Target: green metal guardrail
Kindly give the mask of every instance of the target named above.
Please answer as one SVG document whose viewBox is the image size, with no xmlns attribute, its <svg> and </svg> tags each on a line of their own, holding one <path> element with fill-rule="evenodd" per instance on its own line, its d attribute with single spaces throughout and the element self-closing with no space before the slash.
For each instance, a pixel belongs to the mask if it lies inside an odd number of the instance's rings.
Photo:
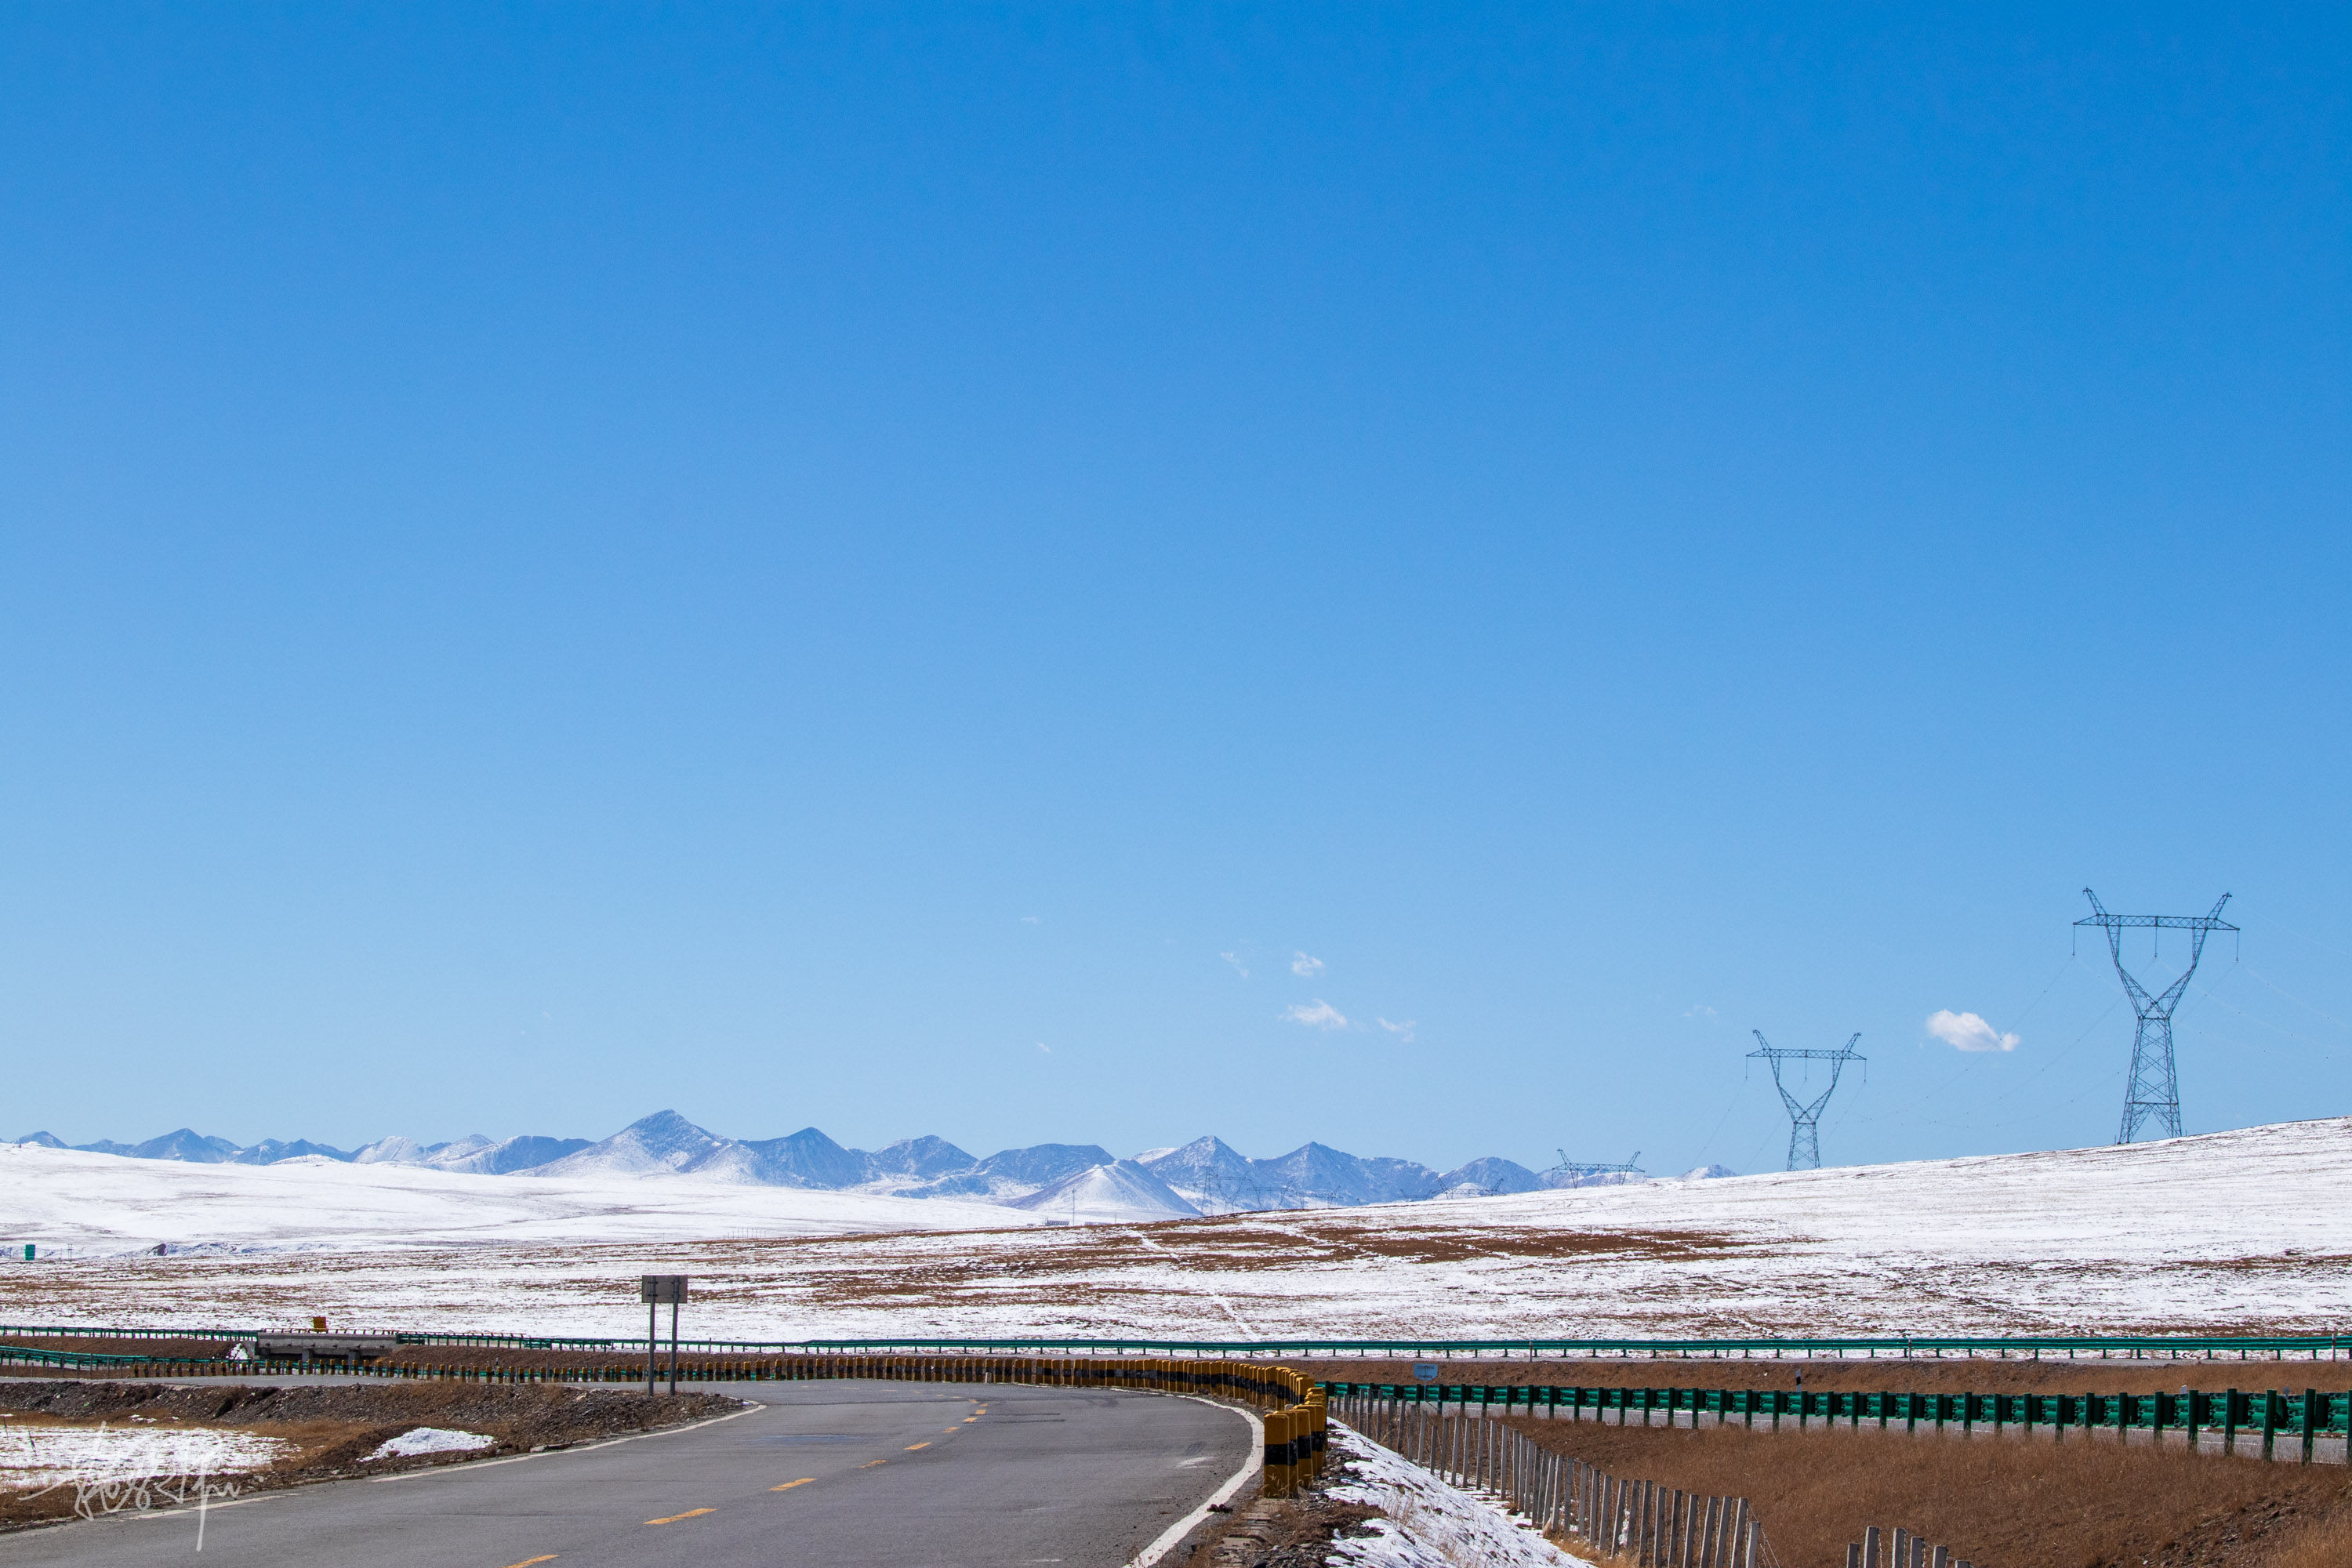
<svg viewBox="0 0 2352 1568">
<path fill-rule="evenodd" d="M 2265 1459 L 2282 1436 L 2300 1444 L 2302 1460 L 2310 1463 L 2317 1436 L 2343 1436 L 2352 1451 L 2352 1393 L 2278 1390 L 2126 1394 L 1933 1394 L 1886 1392 L 1359 1383 L 1328 1381 L 1319 1384 L 1328 1398 L 1383 1400 L 1496 1412 L 1629 1417 L 1688 1414 L 1754 1426 L 1760 1415 L 1776 1428 L 1785 1421 L 1890 1426 L 2003 1430 L 2128 1429 L 2152 1432 L 2220 1433 L 2229 1452 L 2240 1435 L 2259 1432 Z M 248 1358 L 149 1356 L 0 1343 L 0 1362 L 105 1370 L 177 1371 L 192 1374 L 279 1372 L 288 1367 Z M 453 1369 L 458 1374 L 504 1381 L 569 1380 L 570 1368 Z M 436 1376 L 435 1367 L 373 1368 L 370 1375 Z M 614 1342 L 538 1342 L 530 1347 L 612 1346 Z M 749 1379 L 784 1374 L 780 1368 L 744 1369 Z M 961 1349 L 1012 1342 L 944 1342 Z M 834 1346 L 786 1354 L 845 1354 Z M 435 1342 L 479 1341 L 474 1336 L 430 1336 Z M 1088 1345 L 1140 1342 L 1059 1342 Z M 80 1329 L 75 1337 L 110 1337 Z"/>
<path fill-rule="evenodd" d="M 1209 1356 L 1223 1358 L 1287 1356 L 1411 1358 L 1573 1359 L 1604 1357 L 1680 1359 L 1799 1357 L 1935 1359 L 1942 1357 L 2187 1359 L 2336 1359 L 2352 1355 L 2352 1336 L 1909 1336 L 1706 1339 L 1349 1339 L 1317 1336 L 1250 1341 L 1055 1338 L 1051 1337 L 954 1338 L 924 1335 L 890 1338 L 753 1342 L 682 1338 L 679 1348 L 701 1353 L 1033 1353 Z M 611 1352 L 640 1342 L 631 1337 L 575 1337 L 478 1332 L 404 1332 L 393 1336 L 404 1344 Z M 175 1329 L 0 1325 L 0 1338 L 207 1339 L 250 1342 L 267 1331 L 253 1329 Z"/>
<path fill-rule="evenodd" d="M 1784 1420 L 1888 1427 L 1898 1422 L 1908 1431 L 1987 1428 L 2061 1433 L 2069 1428 L 2189 1432 L 2221 1434 L 2231 1451 L 2241 1433 L 2259 1433 L 2265 1459 L 2282 1436 L 2300 1443 L 2304 1462 L 2310 1462 L 2317 1436 L 2352 1436 L 2352 1392 L 2240 1391 L 2129 1394 L 1930 1394 L 1884 1392 L 1323 1383 L 1326 1398 L 1384 1400 L 1502 1414 L 1620 1415 L 1620 1421 L 1686 1413 L 1754 1426 L 1760 1416 L 1777 1428 Z"/>
</svg>

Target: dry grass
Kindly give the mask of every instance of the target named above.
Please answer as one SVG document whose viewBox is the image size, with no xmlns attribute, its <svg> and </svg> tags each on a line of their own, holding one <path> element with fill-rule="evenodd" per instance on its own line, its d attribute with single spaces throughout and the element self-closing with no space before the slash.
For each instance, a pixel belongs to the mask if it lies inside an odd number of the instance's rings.
<svg viewBox="0 0 2352 1568">
<path fill-rule="evenodd" d="M 2352 1519 L 2340 1515 L 2313 1522 L 2289 1534 L 2263 1562 L 2263 1568 L 2342 1568 L 2352 1563 Z"/>
<path fill-rule="evenodd" d="M 1845 1547 L 1871 1525 L 1907 1528 L 1986 1568 L 2212 1568 L 2304 1563 L 2277 1554 L 2298 1540 L 2319 1542 L 2352 1515 L 2352 1476 L 2341 1467 L 2271 1464 L 2075 1438 L 2062 1444 L 2011 1438 L 1911 1437 L 1872 1431 L 1748 1432 L 1740 1428 L 1677 1429 L 1515 1418 L 1510 1424 L 1546 1447 L 1575 1455 L 1614 1474 L 1710 1495 L 1744 1496 L 1753 1504 L 1780 1560 L 1791 1568 L 1843 1568 Z M 2309 1558 L 2341 1568 L 2352 1556 Z"/>
</svg>

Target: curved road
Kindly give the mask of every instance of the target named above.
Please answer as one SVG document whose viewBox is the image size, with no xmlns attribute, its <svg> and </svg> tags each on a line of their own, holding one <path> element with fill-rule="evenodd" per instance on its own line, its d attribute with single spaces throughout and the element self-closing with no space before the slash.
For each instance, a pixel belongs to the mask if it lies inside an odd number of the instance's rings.
<svg viewBox="0 0 2352 1568">
<path fill-rule="evenodd" d="M 764 1407 L 698 1426 L 544 1454 L 269 1492 L 208 1509 L 200 1556 L 194 1508 L 31 1531 L 0 1541 L 0 1564 L 128 1568 L 170 1563 L 239 1568 L 329 1568 L 379 1563 L 421 1568 L 637 1568 L 677 1563 L 700 1568 L 841 1568 L 846 1565 L 1118 1568 L 1214 1494 L 1251 1459 L 1252 1430 L 1241 1414 L 1192 1400 L 1115 1391 L 845 1381 L 707 1385 L 708 1391 L 756 1398 Z"/>
</svg>

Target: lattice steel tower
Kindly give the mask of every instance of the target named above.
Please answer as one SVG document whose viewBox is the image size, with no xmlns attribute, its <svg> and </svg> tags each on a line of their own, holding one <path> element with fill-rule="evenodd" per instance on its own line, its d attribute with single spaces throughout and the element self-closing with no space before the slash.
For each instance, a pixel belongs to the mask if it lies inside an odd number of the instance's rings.
<svg viewBox="0 0 2352 1568">
<path fill-rule="evenodd" d="M 1788 1170 L 1816 1169 L 1820 1166 L 1818 1120 L 1835 1089 L 1844 1063 L 1865 1059 L 1853 1049 L 1861 1037 L 1857 1031 L 1839 1052 L 1772 1048 L 1759 1031 L 1752 1031 L 1760 1047 L 1749 1057 L 1766 1058 L 1771 1065 L 1775 1084 L 1793 1121 Z M 1803 1102 L 1789 1091 L 1782 1079 L 1781 1063 L 1790 1060 L 1827 1060 L 1830 1064 L 1830 1082 L 1811 1102 Z"/>
<path fill-rule="evenodd" d="M 2216 929 L 2235 931 L 2240 929 L 2218 918 L 2231 895 L 2224 893 L 2206 917 L 2110 914 L 2089 888 L 2083 889 L 2095 914 L 2074 923 L 2077 926 L 2099 926 L 2105 930 L 2115 967 L 2135 1007 L 2137 1020 L 2126 1100 L 2117 1144 L 2137 1142 L 2144 1124 L 2157 1122 L 2161 1136 L 2177 1137 L 2182 1134 L 2172 1031 L 2172 1015 L 2199 963 L 2207 936 Z M 2191 932 L 2189 965 L 2163 993 L 2153 996 L 2125 969 L 2120 953 L 2121 931 L 2127 928 L 2177 929 Z"/>
</svg>

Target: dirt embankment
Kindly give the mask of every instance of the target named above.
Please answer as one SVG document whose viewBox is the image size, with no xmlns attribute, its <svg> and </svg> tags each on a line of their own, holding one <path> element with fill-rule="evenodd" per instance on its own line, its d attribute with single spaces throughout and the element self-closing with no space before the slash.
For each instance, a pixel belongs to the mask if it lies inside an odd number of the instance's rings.
<svg viewBox="0 0 2352 1568">
<path fill-rule="evenodd" d="M 1927 1393 L 2150 1393 L 2192 1387 L 2201 1391 L 2317 1388 L 2338 1391 L 2352 1387 L 2352 1364 L 2342 1361 L 2161 1361 L 2086 1358 L 2074 1360 L 1974 1359 L 1780 1360 L 1728 1357 L 1585 1360 L 1436 1360 L 1438 1384 L 1521 1386 L 1674 1387 L 1792 1390 L 1801 1371 L 1806 1391 Z M 1289 1360 L 1285 1363 L 1324 1381 L 1412 1384 L 1414 1363 L 1408 1360 Z"/>
<path fill-rule="evenodd" d="M 1844 1430 L 1750 1432 L 1741 1428 L 1684 1429 L 1513 1417 L 1508 1423 L 1544 1447 L 1575 1456 L 1622 1478 L 1654 1481 L 1703 1495 L 1745 1496 L 1752 1503 L 1780 1561 L 1790 1568 L 1840 1568 L 1867 1525 L 1907 1528 L 1988 1568 L 2317 1568 L 2312 1551 L 2352 1523 L 2352 1473 L 2334 1465 L 2310 1467 L 2162 1451 L 2075 1435 L 2065 1441 L 1918 1436 Z"/>
<path fill-rule="evenodd" d="M 666 1427 L 733 1412 L 744 1402 L 712 1394 L 651 1395 L 618 1388 L 571 1388 L 426 1381 L 382 1384 L 267 1385 L 11 1380 L 0 1387 L 0 1409 L 16 1421 L 75 1426 L 229 1427 L 281 1439 L 290 1446 L 287 1457 L 235 1482 L 244 1492 L 353 1475 L 375 1475 L 466 1459 L 552 1448 Z M 381 1444 L 419 1426 L 459 1430 L 493 1437 L 495 1446 L 469 1452 L 366 1460 Z M 0 1526 L 68 1517 L 75 1507 L 73 1489 L 66 1486 L 35 1495 L 0 1490 Z"/>
</svg>

